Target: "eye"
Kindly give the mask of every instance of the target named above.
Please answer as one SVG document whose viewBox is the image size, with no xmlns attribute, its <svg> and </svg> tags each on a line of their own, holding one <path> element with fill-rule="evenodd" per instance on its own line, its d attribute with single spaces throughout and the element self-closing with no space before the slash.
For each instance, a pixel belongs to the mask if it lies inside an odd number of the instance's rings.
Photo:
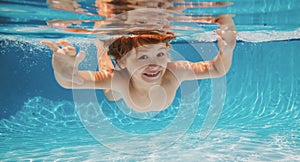
<svg viewBox="0 0 300 162">
<path fill-rule="evenodd" d="M 144 55 L 138 58 L 139 60 L 143 60 L 148 59 L 148 56 L 146 55 Z"/>
<path fill-rule="evenodd" d="M 137 24 L 146 24 L 146 21 L 144 21 L 140 20 L 142 21 L 137 21 Z"/>
<path fill-rule="evenodd" d="M 157 57 L 161 57 L 165 56 L 165 53 L 161 52 L 157 54 Z"/>
</svg>

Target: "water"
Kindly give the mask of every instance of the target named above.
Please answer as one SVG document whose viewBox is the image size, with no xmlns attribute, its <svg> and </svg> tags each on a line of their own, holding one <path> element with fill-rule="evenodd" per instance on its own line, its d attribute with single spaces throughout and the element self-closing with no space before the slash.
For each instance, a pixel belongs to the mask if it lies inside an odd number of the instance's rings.
<svg viewBox="0 0 300 162">
<path fill-rule="evenodd" d="M 186 102 L 181 94 L 184 89 L 179 90 L 172 106 L 165 111 L 157 113 L 137 114 L 125 108 L 122 102 L 115 103 L 104 100 L 98 103 L 105 117 L 100 119 L 85 111 L 86 116 L 77 112 L 81 109 L 75 108 L 74 91 L 63 89 L 56 83 L 51 66 L 51 51 L 38 42 L 43 39 L 54 40 L 63 38 L 68 40 L 78 48 L 88 51 L 89 54 L 80 69 L 94 69 L 95 48 L 93 44 L 95 37 L 104 38 L 106 34 L 115 35 L 121 34 L 129 29 L 150 27 L 155 29 L 159 28 L 176 32 L 177 40 L 172 42 L 173 47 L 172 56 L 176 58 L 176 53 L 190 53 L 182 56 L 187 60 L 196 61 L 211 57 L 217 50 L 215 46 L 215 36 L 212 31 L 218 27 L 213 24 L 190 22 L 185 19 L 179 19 L 181 15 L 174 15 L 178 20 L 167 17 L 168 21 L 153 16 L 153 20 L 159 20 L 159 25 L 141 21 L 137 25 L 127 24 L 125 29 L 120 29 L 121 22 L 110 21 L 114 24 L 107 27 L 95 26 L 95 22 L 108 22 L 109 15 L 98 16 L 97 8 L 92 1 L 80 1 L 71 8 L 62 8 L 39 1 L 16 1 L 1 1 L 0 14 L 1 21 L 0 32 L 1 79 L 0 108 L 0 161 L 7 161 L 55 161 L 111 161 L 115 160 L 134 161 L 181 161 L 185 160 L 200 161 L 300 161 L 300 146 L 299 93 L 300 71 L 298 67 L 300 57 L 297 51 L 300 44 L 299 15 L 300 1 L 286 1 L 280 0 L 266 1 L 256 0 L 235 1 L 222 7 L 201 7 L 206 3 L 185 4 L 184 14 L 191 17 L 200 17 L 227 13 L 236 15 L 234 19 L 238 30 L 238 41 L 231 69 L 225 77 L 216 80 L 208 79 L 199 81 L 199 96 L 192 94 Z M 226 94 L 217 99 L 224 100 L 224 106 L 219 109 L 220 115 L 215 126 L 214 119 L 206 118 L 210 111 L 209 106 L 213 104 L 214 88 L 224 84 L 225 80 Z M 79 121 L 81 116 L 97 119 L 95 127 L 100 139 L 88 127 L 87 123 Z M 86 31 L 93 31 L 93 33 L 75 33 L 67 30 L 61 25 L 71 19 L 73 23 L 66 25 L 67 29 L 78 29 Z M 116 135 L 112 133 L 112 127 L 100 123 L 111 122 L 120 132 Z M 204 128 L 214 126 L 207 138 L 202 138 Z M 174 127 L 174 120 L 181 115 L 182 122 Z M 103 100 L 103 92 L 97 90 L 96 97 Z M 167 128 L 174 128 L 177 130 L 160 133 Z M 88 110 L 94 105 L 87 105 L 84 110 Z M 163 25 L 167 22 L 171 22 L 171 26 Z M 157 134 L 157 138 L 146 135 Z M 56 24 L 50 20 L 55 20 L 61 22 Z M 173 5 L 184 6 L 180 2 Z M 79 93 L 89 94 L 85 90 Z M 191 110 L 196 106 L 196 112 Z"/>
</svg>

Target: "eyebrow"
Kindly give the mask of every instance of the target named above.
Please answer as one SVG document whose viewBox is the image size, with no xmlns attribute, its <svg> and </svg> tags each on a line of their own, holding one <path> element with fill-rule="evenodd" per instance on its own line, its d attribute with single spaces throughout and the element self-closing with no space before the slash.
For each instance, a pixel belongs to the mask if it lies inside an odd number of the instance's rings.
<svg viewBox="0 0 300 162">
<path fill-rule="evenodd" d="M 158 51 L 161 50 L 166 50 L 168 48 L 164 47 L 160 47 L 158 50 Z M 141 52 L 145 51 L 148 51 L 150 49 L 139 49 L 138 52 L 143 51 Z"/>
<path fill-rule="evenodd" d="M 168 48 L 164 47 L 162 47 L 157 50 L 166 50 Z"/>
<path fill-rule="evenodd" d="M 149 50 L 149 48 L 147 49 L 142 49 L 136 50 L 137 52 L 136 53 L 136 57 L 140 57 L 141 56 L 140 52 L 145 52 Z M 167 50 L 167 48 L 165 47 L 161 47 L 156 51 L 163 50 Z"/>
</svg>

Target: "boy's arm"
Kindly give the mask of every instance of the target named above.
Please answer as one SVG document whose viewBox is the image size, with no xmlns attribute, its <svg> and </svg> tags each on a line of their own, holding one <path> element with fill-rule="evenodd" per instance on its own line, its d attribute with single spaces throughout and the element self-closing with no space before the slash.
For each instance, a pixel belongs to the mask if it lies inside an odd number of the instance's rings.
<svg viewBox="0 0 300 162">
<path fill-rule="evenodd" d="M 105 89 L 111 87 L 111 81 L 114 74 L 113 70 L 105 70 L 97 72 L 87 71 L 78 71 L 78 65 L 83 61 L 85 57 L 85 53 L 81 51 L 76 55 L 76 49 L 72 46 L 67 41 L 61 40 L 55 44 L 49 41 L 42 41 L 42 43 L 50 47 L 53 52 L 52 60 L 52 64 L 54 71 L 55 77 L 57 81 L 62 87 L 67 88 L 90 88 Z M 61 46 L 62 48 L 57 47 Z"/>
<path fill-rule="evenodd" d="M 177 71 L 180 80 L 191 80 L 209 78 L 221 77 L 227 73 L 231 65 L 233 52 L 236 44 L 236 36 L 235 25 L 232 19 L 232 16 L 228 15 L 223 15 L 216 19 L 216 23 L 220 24 L 219 25 L 219 29 L 215 31 L 218 36 L 218 46 L 219 50 L 218 54 L 214 59 L 209 61 L 199 62 L 194 63 L 185 61 L 179 62 L 175 62 L 170 65 L 173 70 L 175 67 L 175 72 Z"/>
<path fill-rule="evenodd" d="M 78 77 L 82 78 L 83 81 L 82 84 L 79 84 L 73 81 L 74 80 L 69 80 L 58 78 L 57 79 L 57 75 L 55 75 L 57 82 L 63 87 L 69 89 L 110 89 L 111 87 L 111 83 L 114 72 L 112 71 L 96 71 L 98 72 L 90 71 L 78 71 Z"/>
</svg>

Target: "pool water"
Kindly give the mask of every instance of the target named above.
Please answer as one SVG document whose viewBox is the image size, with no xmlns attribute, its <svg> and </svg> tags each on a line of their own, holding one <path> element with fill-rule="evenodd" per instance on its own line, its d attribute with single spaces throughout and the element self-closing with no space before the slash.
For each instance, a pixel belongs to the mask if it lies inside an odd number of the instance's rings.
<svg viewBox="0 0 300 162">
<path fill-rule="evenodd" d="M 55 9 L 40 1 L 15 1 L 1 1 L 0 14 L 1 21 L 0 32 L 0 66 L 1 87 L 0 100 L 0 161 L 122 161 L 181 161 L 185 160 L 196 161 L 300 161 L 300 68 L 300 56 L 298 50 L 300 43 L 299 15 L 300 1 L 291 1 L 275 0 L 271 2 L 258 0 L 233 1 L 232 5 L 221 7 L 201 8 L 197 7 L 184 9 L 184 13 L 191 16 L 227 13 L 236 15 L 234 19 L 239 31 L 231 69 L 226 76 L 216 79 L 207 79 L 196 82 L 197 88 L 189 94 L 184 94 L 184 88 L 178 90 L 175 100 L 167 110 L 160 112 L 141 114 L 130 111 L 122 101 L 116 103 L 105 100 L 102 91 L 94 91 L 102 118 L 93 112 L 93 104 L 87 104 L 82 107 L 77 104 L 80 94 L 90 94 L 88 90 L 74 91 L 61 88 L 55 81 L 51 64 L 51 51 L 39 42 L 43 39 L 53 40 L 66 39 L 79 48 L 90 53 L 80 67 L 82 69 L 92 69 L 96 66 L 94 41 L 95 35 L 67 32 L 59 27 L 48 26 L 45 22 L 54 19 L 71 20 L 100 20 L 105 18 L 96 15 L 94 2 L 82 1 L 77 2 L 85 12 L 81 13 Z M 174 21 L 172 25 L 178 36 L 177 40 L 172 42 L 172 56 L 176 58 L 176 53 L 189 53 L 181 55 L 187 60 L 197 61 L 211 57 L 217 52 L 215 37 L 211 31 L 217 28 L 217 25 Z M 92 29 L 93 23 L 86 22 L 78 28 Z M 215 101 L 221 101 L 220 109 L 212 109 L 211 105 L 215 105 Z M 203 136 L 205 126 L 209 129 L 207 134 Z M 225 90 L 216 88 L 220 85 L 225 86 Z M 220 95 L 213 90 L 223 90 Z M 111 125 L 102 125 L 108 121 Z M 185 27 L 191 30 L 181 30 Z M 196 0 L 193 5 L 200 3 Z M 193 83 L 187 82 L 185 86 Z"/>
</svg>

